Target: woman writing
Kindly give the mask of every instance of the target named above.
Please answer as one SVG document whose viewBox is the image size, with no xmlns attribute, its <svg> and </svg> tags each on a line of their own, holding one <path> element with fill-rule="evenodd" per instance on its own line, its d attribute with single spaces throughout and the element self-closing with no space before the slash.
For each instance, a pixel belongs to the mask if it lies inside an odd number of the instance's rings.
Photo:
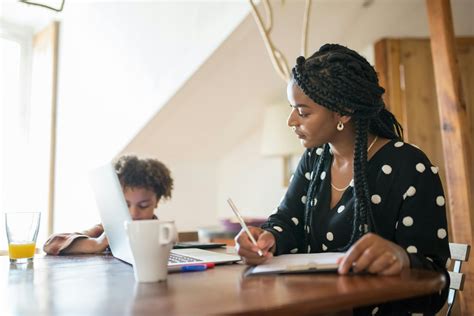
<svg viewBox="0 0 474 316">
<path fill-rule="evenodd" d="M 162 163 L 155 159 L 140 159 L 135 156 L 123 156 L 116 162 L 114 166 L 118 176 L 130 214 L 133 220 L 151 219 L 156 218 L 154 211 L 157 207 L 161 199 L 167 199 L 171 198 L 171 192 L 173 188 L 173 180 L 171 177 L 169 169 Z M 74 233 L 66 233 L 54 234 L 48 238 L 43 248 L 46 253 L 51 255 L 68 254 L 93 253 L 99 253 L 105 251 L 108 246 L 108 241 L 101 223 L 91 228 L 82 232 Z"/>
<path fill-rule="evenodd" d="M 252 227 L 251 231 L 257 241 L 258 248 L 253 245 L 246 234 L 242 232 L 236 237 L 238 252 L 248 264 L 260 264 L 275 255 L 291 253 L 331 252 L 346 252 L 339 264 L 339 274 L 346 274 L 350 271 L 387 275 L 398 275 L 403 269 L 418 268 L 444 272 L 449 253 L 444 195 L 437 168 L 432 165 L 424 153 L 416 147 L 403 142 L 402 128 L 393 115 L 385 107 L 382 97 L 384 89 L 379 86 L 376 72 L 364 58 L 354 51 L 339 45 L 327 44 L 309 58 L 299 57 L 287 87 L 287 95 L 292 108 L 287 124 L 292 128 L 306 150 L 301 159 L 287 192 L 277 210 L 261 228 Z M 443 305 L 447 293 L 443 291 L 420 302 L 406 302 L 402 304 L 390 304 L 358 310 L 356 314 L 403 315 L 409 310 L 433 313 Z M 257 253 L 259 248 L 265 253 L 261 258 Z"/>
</svg>

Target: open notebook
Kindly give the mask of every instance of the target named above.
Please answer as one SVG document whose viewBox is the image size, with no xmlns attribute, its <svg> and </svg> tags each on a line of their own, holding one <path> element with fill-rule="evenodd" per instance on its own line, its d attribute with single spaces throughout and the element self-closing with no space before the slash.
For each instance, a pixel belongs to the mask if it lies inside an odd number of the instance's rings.
<svg viewBox="0 0 474 316">
<path fill-rule="evenodd" d="M 245 275 L 275 274 L 288 273 L 326 272 L 334 272 L 338 269 L 337 259 L 345 255 L 344 253 L 336 252 L 330 252 L 326 253 L 295 254 L 282 255 L 273 257 L 272 259 L 264 263 L 249 269 Z"/>
</svg>

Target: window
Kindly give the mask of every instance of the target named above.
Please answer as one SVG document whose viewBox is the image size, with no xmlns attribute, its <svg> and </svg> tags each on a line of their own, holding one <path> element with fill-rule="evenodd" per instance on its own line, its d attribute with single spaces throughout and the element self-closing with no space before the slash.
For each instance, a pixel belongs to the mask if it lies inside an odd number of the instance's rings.
<svg viewBox="0 0 474 316">
<path fill-rule="evenodd" d="M 0 136 L 0 208 L 1 218 L 0 249 L 6 249 L 7 246 L 3 213 L 7 211 L 41 211 L 42 215 L 37 245 L 41 245 L 46 239 L 50 225 L 48 216 L 51 168 L 51 117 L 54 91 L 51 87 L 54 75 L 52 70 L 51 53 L 46 48 L 43 31 L 35 35 L 27 29 L 15 26 L 0 24 L 0 31 L 0 91 L 1 113 Z"/>
</svg>

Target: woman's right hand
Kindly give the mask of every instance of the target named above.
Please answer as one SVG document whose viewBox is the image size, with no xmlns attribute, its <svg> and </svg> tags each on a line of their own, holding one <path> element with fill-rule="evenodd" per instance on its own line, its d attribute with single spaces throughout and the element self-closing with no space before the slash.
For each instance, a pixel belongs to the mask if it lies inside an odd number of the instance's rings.
<svg viewBox="0 0 474 316">
<path fill-rule="evenodd" d="M 248 228 L 252 235 L 257 242 L 257 246 L 254 245 L 247 234 L 243 228 L 235 238 L 236 246 L 237 253 L 241 256 L 246 264 L 253 265 L 257 265 L 262 263 L 273 257 L 274 248 L 275 244 L 275 238 L 273 234 L 260 228 L 256 227 L 249 226 Z M 262 250 L 263 256 L 259 256 L 258 250 Z"/>
</svg>

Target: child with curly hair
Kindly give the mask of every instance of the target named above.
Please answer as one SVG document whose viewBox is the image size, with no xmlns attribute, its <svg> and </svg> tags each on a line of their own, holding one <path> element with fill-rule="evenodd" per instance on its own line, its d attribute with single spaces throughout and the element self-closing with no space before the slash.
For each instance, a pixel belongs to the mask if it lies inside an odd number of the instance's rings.
<svg viewBox="0 0 474 316">
<path fill-rule="evenodd" d="M 129 211 L 133 220 L 157 219 L 154 211 L 158 206 L 161 199 L 170 199 L 173 186 L 173 180 L 167 167 L 162 163 L 155 159 L 144 159 L 131 155 L 121 157 L 115 162 L 114 167 L 117 173 Z M 97 253 L 105 251 L 108 246 L 108 241 L 101 223 L 91 228 L 81 232 L 52 234 L 48 239 L 42 249 L 49 255 L 72 254 Z"/>
</svg>

